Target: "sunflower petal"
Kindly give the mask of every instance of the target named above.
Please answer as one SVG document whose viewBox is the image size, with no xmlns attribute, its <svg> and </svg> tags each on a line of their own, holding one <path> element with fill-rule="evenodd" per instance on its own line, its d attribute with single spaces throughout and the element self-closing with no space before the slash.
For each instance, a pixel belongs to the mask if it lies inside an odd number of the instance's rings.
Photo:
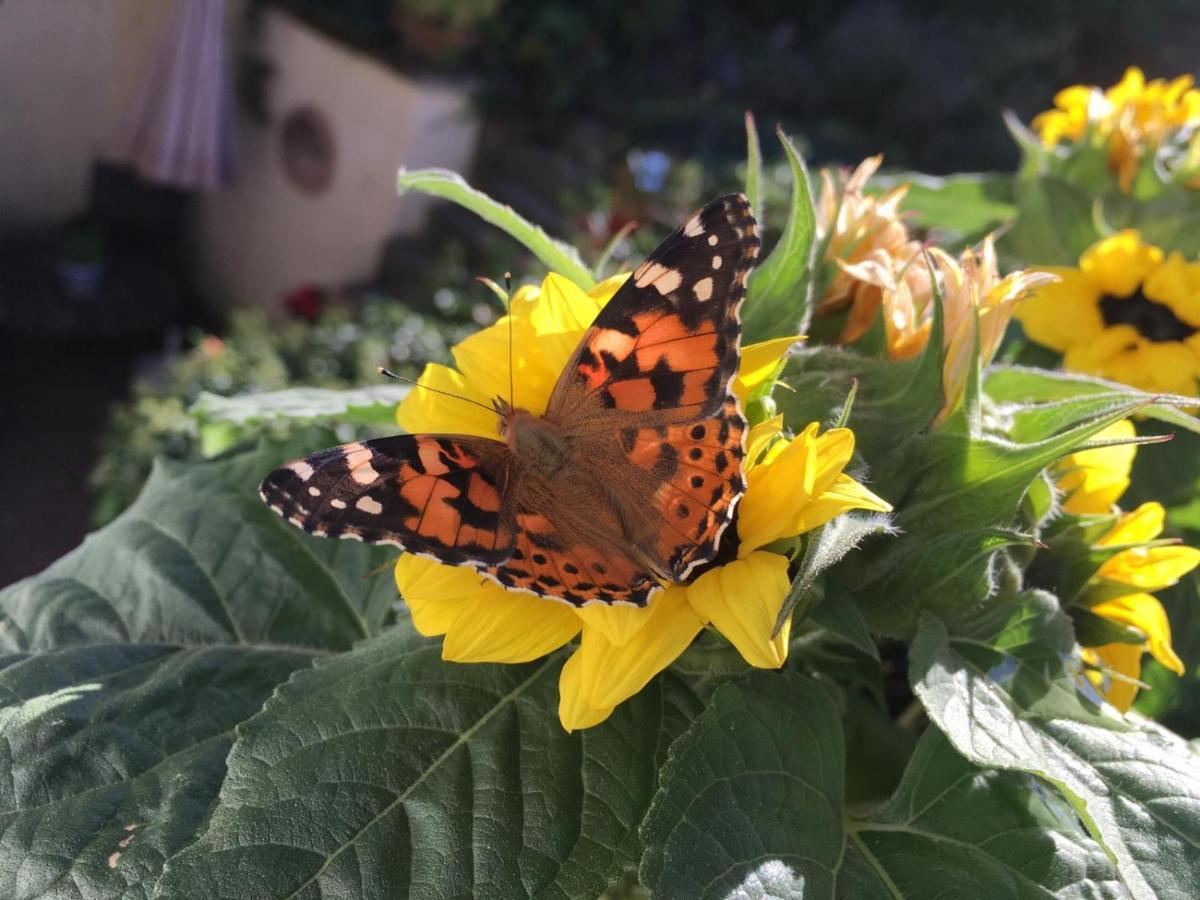
<svg viewBox="0 0 1200 900">
<path fill-rule="evenodd" d="M 1122 643 L 1115 643 L 1085 649 L 1084 658 L 1091 662 L 1134 681 L 1141 680 L 1141 658 L 1144 651 L 1141 645 Z M 1136 685 L 1127 680 L 1111 678 L 1105 672 L 1090 672 L 1089 677 L 1110 704 L 1123 713 L 1128 711 L 1134 700 L 1138 689 Z"/>
<path fill-rule="evenodd" d="M 773 638 L 771 633 L 790 586 L 788 575 L 788 559 L 781 555 L 758 550 L 745 558 L 737 560 L 706 572 L 685 590 L 688 602 L 700 616 L 713 624 L 739 651 L 748 664 L 760 668 L 779 668 L 786 660 L 790 622 Z"/>
<path fill-rule="evenodd" d="M 854 509 L 860 509 L 878 512 L 891 512 L 892 506 L 864 486 L 848 476 L 843 474 L 838 476 L 833 485 L 801 510 L 793 520 L 791 526 L 797 529 L 796 534 L 802 534 L 825 524 L 840 515 Z"/>
<path fill-rule="evenodd" d="M 743 347 L 741 351 L 741 359 L 738 373 L 733 382 L 733 391 L 743 405 L 762 386 L 765 381 L 773 376 L 779 363 L 795 344 L 805 339 L 803 335 L 795 335 L 760 342 Z"/>
<path fill-rule="evenodd" d="M 568 279 L 556 273 L 550 273 L 543 281 L 537 303 L 531 307 L 529 321 L 536 336 L 536 340 L 548 370 L 556 375 L 561 372 L 580 341 L 581 337 L 605 304 Z"/>
<path fill-rule="evenodd" d="M 442 657 L 451 661 L 517 663 L 539 658 L 568 642 L 580 631 L 582 623 L 570 607 L 525 594 L 506 590 L 469 569 L 449 566 L 406 553 L 397 563 L 395 573 L 397 586 L 411 611 L 414 625 L 421 634 L 428 636 L 445 634 Z"/>
<path fill-rule="evenodd" d="M 581 655 L 577 651 L 564 665 L 560 673 L 559 694 L 559 717 L 564 730 L 569 733 L 588 728 L 601 723 L 609 717 L 615 708 L 614 706 L 596 708 L 589 705 L 587 694 L 583 688 L 583 668 Z"/>
<path fill-rule="evenodd" d="M 1169 620 L 1160 601 L 1149 593 L 1136 593 L 1109 600 L 1092 607 L 1092 612 L 1117 623 L 1131 626 L 1144 633 L 1147 638 L 1146 648 L 1159 663 L 1181 677 L 1186 672 L 1182 662 L 1173 650 Z"/>
<path fill-rule="evenodd" d="M 498 418 L 490 408 L 492 398 L 480 393 L 458 372 L 444 365 L 433 363 L 427 365 L 417 383 L 434 389 L 426 390 L 414 386 L 397 408 L 396 417 L 398 424 L 408 432 L 414 434 L 432 432 L 498 438 Z"/>
</svg>

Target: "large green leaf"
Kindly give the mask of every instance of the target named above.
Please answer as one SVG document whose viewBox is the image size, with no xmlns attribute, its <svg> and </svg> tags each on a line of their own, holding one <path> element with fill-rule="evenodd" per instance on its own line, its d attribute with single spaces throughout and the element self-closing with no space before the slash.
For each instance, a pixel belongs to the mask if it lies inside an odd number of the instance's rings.
<svg viewBox="0 0 1200 900">
<path fill-rule="evenodd" d="M 923 736 L 893 797 L 882 807 L 847 823 L 848 842 L 838 879 L 838 896 L 857 900 L 941 897 L 984 898 L 1118 898 L 1125 894 L 1104 851 L 1085 835 L 1068 808 L 1033 780 L 1011 773 L 980 769 L 963 758 L 936 729 L 929 729 Z"/>
<path fill-rule="evenodd" d="M 574 248 L 547 235 L 544 230 L 520 216 L 510 207 L 494 200 L 471 186 L 457 173 L 445 169 L 429 168 L 402 172 L 398 176 L 399 191 L 413 190 L 450 200 L 473 212 L 485 221 L 503 230 L 533 253 L 548 268 L 567 277 L 584 289 L 592 288 L 596 281 Z"/>
<path fill-rule="evenodd" d="M 910 186 L 902 208 L 917 226 L 936 230 L 954 246 L 976 241 L 1008 222 L 1016 215 L 1017 209 L 1013 201 L 1013 175 L 1006 173 L 959 174 L 939 177 L 913 173 L 898 173 L 877 179 L 879 187 L 888 187 L 907 182 Z"/>
<path fill-rule="evenodd" d="M 185 648 L 164 644 L 102 644 L 0 659 L 0 896 L 11 898 L 149 897 L 164 860 L 188 844 L 202 828 L 225 773 L 225 760 L 238 725 L 257 711 L 276 685 L 312 659 L 311 651 L 246 645 Z"/>
<path fill-rule="evenodd" d="M 1019 703 L 1004 685 L 1006 670 L 971 659 L 955 644 L 940 621 L 926 615 L 910 652 L 910 675 L 914 689 L 932 719 L 960 752 L 978 765 L 1029 773 L 1052 783 L 1072 805 L 1093 836 L 1106 848 L 1131 895 L 1136 898 L 1191 898 L 1200 879 L 1200 763 L 1187 743 L 1147 722 L 1123 730 L 1028 708 L 1028 703 Z"/>
<path fill-rule="evenodd" d="M 653 804 L 641 831 L 646 848 L 641 869 L 642 882 L 660 898 L 711 898 L 748 896 L 831 898 L 843 841 L 843 738 L 837 710 L 827 693 L 817 683 L 792 673 L 755 675 L 718 688 L 703 714 L 673 747 Z"/>
<path fill-rule="evenodd" d="M 637 859 L 637 826 L 650 799 L 666 747 L 694 713 L 694 698 L 669 677 L 655 681 L 600 726 L 568 736 L 554 715 L 561 655 L 523 666 L 459 665 L 441 662 L 437 645 L 398 628 L 297 675 L 277 692 L 260 714 L 240 728 L 218 804 L 203 839 L 169 861 L 157 895 L 164 898 L 457 897 L 595 897 Z"/>
<path fill-rule="evenodd" d="M 0 592 L 0 609 L 18 632 L 18 646 L 38 650 L 82 643 L 160 642 L 186 644 L 276 643 L 344 650 L 391 619 L 396 594 L 388 565 L 396 551 L 342 541 L 313 538 L 282 521 L 257 497 L 257 484 L 266 473 L 294 451 L 265 448 L 217 462 L 194 465 L 159 462 L 138 501 L 121 516 L 43 572 Z"/>
</svg>

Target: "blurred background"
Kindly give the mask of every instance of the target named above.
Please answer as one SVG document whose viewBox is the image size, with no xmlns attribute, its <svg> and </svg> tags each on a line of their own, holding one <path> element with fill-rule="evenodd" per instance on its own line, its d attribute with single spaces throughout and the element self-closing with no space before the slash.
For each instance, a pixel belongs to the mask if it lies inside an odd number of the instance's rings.
<svg viewBox="0 0 1200 900">
<path fill-rule="evenodd" d="M 777 122 L 797 139 L 814 165 L 851 164 L 881 151 L 889 168 L 933 173 L 1012 169 L 1018 153 L 1000 118 L 1006 108 L 1027 121 L 1069 83 L 1114 83 L 1129 64 L 1155 77 L 1199 70 L 1200 8 L 1183 0 L 1130 3 L 1015 0 L 1000 7 L 939 0 L 726 4 L 706 0 L 569 4 L 532 0 L 2 0 L 0 9 L 0 586 L 41 569 L 133 501 L 156 455 L 193 459 L 219 448 L 187 410 L 200 399 L 299 385 L 342 387 L 374 384 L 379 363 L 413 374 L 465 332 L 497 315 L 496 302 L 474 276 L 540 275 L 513 243 L 459 209 L 395 191 L 397 169 L 439 165 L 464 173 L 471 183 L 584 250 L 589 262 L 631 222 L 640 226 L 616 245 L 616 258 L 637 256 L 707 196 L 736 187 L 745 150 L 744 111 L 753 109 L 765 136 Z"/>
</svg>

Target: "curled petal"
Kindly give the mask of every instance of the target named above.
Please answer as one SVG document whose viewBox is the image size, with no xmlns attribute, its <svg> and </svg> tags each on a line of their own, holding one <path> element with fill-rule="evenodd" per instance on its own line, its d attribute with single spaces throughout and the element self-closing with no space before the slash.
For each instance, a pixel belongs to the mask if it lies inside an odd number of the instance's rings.
<svg viewBox="0 0 1200 900">
<path fill-rule="evenodd" d="M 1140 680 L 1143 647 L 1136 644 L 1114 643 L 1092 648 L 1085 648 L 1083 655 L 1086 660 L 1125 677 L 1125 679 L 1113 678 L 1105 672 L 1091 672 L 1089 676 L 1098 689 L 1104 694 L 1106 700 L 1123 713 L 1128 711 L 1136 696 L 1138 689 L 1136 685 L 1124 679 Z"/>
<path fill-rule="evenodd" d="M 783 665 L 787 652 L 790 622 L 773 638 L 771 633 L 790 586 L 787 557 L 774 553 L 757 551 L 745 557 L 706 572 L 686 589 L 687 600 L 696 612 L 715 626 L 737 649 L 749 665 L 761 668 L 777 668 Z"/>
<path fill-rule="evenodd" d="M 891 512 L 892 506 L 858 482 L 843 474 L 837 477 L 832 485 L 803 509 L 793 522 L 793 526 L 798 528 L 797 534 L 802 534 L 825 524 L 840 515 L 854 509 L 859 509 L 880 512 Z"/>
<path fill-rule="evenodd" d="M 443 658 L 451 661 L 518 663 L 541 657 L 570 641 L 580 630 L 582 623 L 570 607 L 525 594 L 506 590 L 469 569 L 449 566 L 406 553 L 397 563 L 395 570 L 396 583 L 412 614 L 414 625 L 421 634 L 428 636 L 444 634 Z"/>
<path fill-rule="evenodd" d="M 1115 546 L 1147 542 L 1158 538 L 1163 529 L 1165 520 L 1165 510 L 1161 504 L 1152 501 L 1144 503 L 1131 512 L 1123 514 L 1115 525 L 1096 543 L 1100 546 Z"/>
<path fill-rule="evenodd" d="M 793 346 L 805 338 L 801 334 L 761 342 L 742 347 L 741 358 L 738 374 L 733 382 L 732 389 L 743 405 L 767 379 L 773 376 L 779 363 Z"/>
<path fill-rule="evenodd" d="M 1173 650 L 1169 622 L 1164 608 L 1158 599 L 1148 593 L 1136 593 L 1109 600 L 1092 607 L 1092 612 L 1112 621 L 1131 626 L 1145 634 L 1147 638 L 1146 648 L 1159 663 L 1181 677 L 1186 672 L 1182 662 Z"/>
<path fill-rule="evenodd" d="M 1106 514 L 1130 484 L 1130 473 L 1137 449 L 1136 444 L 1122 444 L 1079 451 L 1066 457 L 1056 465 L 1054 470 L 1058 487 L 1065 495 L 1062 509 L 1073 515 Z M 1097 439 L 1108 440 L 1129 439 L 1135 437 L 1135 428 L 1130 420 L 1124 419 L 1109 426 L 1097 435 Z"/>
<path fill-rule="evenodd" d="M 687 647 L 703 627 L 704 621 L 689 604 L 686 589 L 674 585 L 657 595 L 646 609 L 636 610 L 646 616 L 646 623 L 622 644 L 612 643 L 603 631 L 586 622 L 578 650 L 564 668 L 560 683 L 560 715 L 566 728 L 581 728 L 602 720 L 618 704 L 642 689 L 648 681 L 674 661 Z"/>
</svg>

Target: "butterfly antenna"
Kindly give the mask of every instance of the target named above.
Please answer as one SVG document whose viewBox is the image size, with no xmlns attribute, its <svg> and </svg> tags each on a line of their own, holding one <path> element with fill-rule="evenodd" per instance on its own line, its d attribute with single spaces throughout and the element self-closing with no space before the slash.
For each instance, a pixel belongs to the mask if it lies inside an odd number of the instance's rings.
<svg viewBox="0 0 1200 900">
<path fill-rule="evenodd" d="M 426 385 L 407 377 L 399 375 L 384 367 L 378 367 L 377 371 L 382 375 L 414 386 L 432 392 L 456 399 L 482 408 L 493 414 L 497 411 L 494 408 L 473 399 Z"/>
<path fill-rule="evenodd" d="M 510 391 L 509 404 L 510 409 L 515 408 L 515 398 L 513 364 L 513 321 L 511 304 L 512 300 L 512 277 L 511 272 L 506 271 L 504 275 L 506 290 L 506 306 L 508 322 L 508 354 Z"/>
</svg>

